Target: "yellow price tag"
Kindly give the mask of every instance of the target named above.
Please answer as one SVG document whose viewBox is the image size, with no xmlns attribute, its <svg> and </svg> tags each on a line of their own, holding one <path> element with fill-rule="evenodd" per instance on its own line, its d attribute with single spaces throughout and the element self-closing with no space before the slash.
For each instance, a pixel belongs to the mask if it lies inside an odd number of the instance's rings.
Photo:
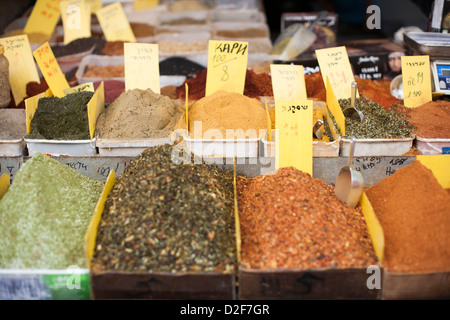
<svg viewBox="0 0 450 320">
<path fill-rule="evenodd" d="M 134 10 L 137 11 L 151 9 L 158 6 L 159 4 L 159 0 L 134 0 Z"/>
<path fill-rule="evenodd" d="M 26 86 L 29 82 L 40 82 L 38 72 L 35 64 L 27 35 L 21 35 L 17 36 L 0 38 L 0 44 L 3 45 L 5 51 L 4 54 L 7 58 L 9 62 L 9 78 L 11 89 L 16 105 L 18 105 L 21 101 L 27 97 Z"/>
<path fill-rule="evenodd" d="M 450 188 L 450 154 L 443 154 L 441 155 L 419 155 L 415 158 L 418 160 L 426 167 L 431 170 L 436 178 L 443 188 L 447 189 Z"/>
<path fill-rule="evenodd" d="M 345 136 L 345 117 L 339 104 L 338 100 L 335 95 L 334 92 L 332 85 L 331 85 L 328 77 L 326 77 L 326 94 L 327 106 L 328 108 L 331 112 L 339 128 L 339 130 L 342 136 Z"/>
<path fill-rule="evenodd" d="M 154 92 L 160 94 L 160 82 L 158 44 L 142 43 L 124 43 L 124 58 L 125 80 L 125 91 L 136 89 L 140 89 L 145 90 L 150 88 Z"/>
<path fill-rule="evenodd" d="M 48 35 L 49 40 L 59 20 L 60 16 L 60 9 L 59 4 L 60 0 L 37 0 L 33 8 L 25 26 L 24 31 L 25 34 L 38 33 Z"/>
<path fill-rule="evenodd" d="M 45 97 L 49 97 L 54 96 L 49 88 L 47 91 L 41 93 L 29 98 L 25 99 L 26 119 L 27 134 L 31 134 L 31 121 L 33 118 L 37 108 L 39 99 Z"/>
<path fill-rule="evenodd" d="M 289 101 L 303 101 L 307 99 L 303 67 L 302 65 L 274 64 L 270 65 L 272 84 L 273 92 L 275 101 L 280 100 Z"/>
<path fill-rule="evenodd" d="M 66 95 L 69 94 L 84 91 L 91 92 L 95 92 L 94 86 L 92 82 L 90 82 L 88 83 L 81 84 L 79 85 L 74 87 L 63 89 L 63 90 Z"/>
<path fill-rule="evenodd" d="M 91 37 L 91 15 L 90 6 L 83 0 L 69 0 L 60 2 L 61 16 L 64 30 L 64 44 L 67 44 L 74 40 L 82 38 L 87 38 Z"/>
<path fill-rule="evenodd" d="M 302 171 L 312 175 L 312 160 L 313 156 L 312 133 L 313 111 L 313 104 L 311 100 L 306 100 L 302 101 L 275 101 L 275 118 L 276 138 L 276 154 L 275 165 L 276 169 L 292 166 Z"/>
<path fill-rule="evenodd" d="M 371 238 L 373 247 L 379 261 L 381 262 L 383 261 L 385 241 L 384 238 L 384 233 L 381 225 L 367 196 L 364 192 L 361 194 L 360 201 L 361 208 L 365 219 L 368 232 Z"/>
<path fill-rule="evenodd" d="M 269 111 L 268 108 L 267 101 L 265 98 L 265 106 L 267 121 L 267 139 L 270 143 L 272 140 L 272 124 Z"/>
<path fill-rule="evenodd" d="M 63 89 L 71 87 L 70 86 L 61 70 L 57 61 L 47 41 L 32 53 L 33 54 L 42 73 L 49 87 L 54 95 L 58 97 L 62 97 L 65 96 Z"/>
<path fill-rule="evenodd" d="M 324 85 L 326 85 L 326 78 L 328 77 L 337 99 L 346 99 L 351 97 L 351 84 L 354 80 L 354 76 L 345 46 L 337 47 L 323 49 L 319 49 L 315 51 L 321 72 L 324 81 Z"/>
<path fill-rule="evenodd" d="M 95 14 L 97 11 L 98 10 L 102 8 L 102 0 L 85 0 L 86 4 L 88 4 L 90 8 L 90 12 Z"/>
<path fill-rule="evenodd" d="M 404 105 L 409 108 L 414 108 L 422 105 L 432 100 L 431 80 L 429 56 L 426 55 L 422 56 L 402 56 L 401 58 Z"/>
<path fill-rule="evenodd" d="M 95 134 L 96 122 L 101 112 L 103 112 L 105 106 L 104 89 L 104 85 L 103 81 L 102 81 L 95 92 L 91 99 L 88 103 L 87 107 L 89 126 L 90 136 L 92 140 Z"/>
<path fill-rule="evenodd" d="M 247 69 L 248 53 L 248 43 L 240 41 L 210 40 L 208 50 L 208 63 L 205 96 L 207 96 L 219 90 L 221 90 L 243 94 Z"/>
<path fill-rule="evenodd" d="M 103 31 L 105 37 L 108 42 L 118 41 L 133 42 L 137 42 L 128 20 L 123 10 L 122 6 L 120 2 L 116 2 L 97 10 L 96 15 Z"/>
<path fill-rule="evenodd" d="M 0 199 L 2 198 L 5 193 L 6 193 L 10 186 L 10 176 L 6 173 L 5 173 L 1 176 L 0 177 Z"/>
</svg>

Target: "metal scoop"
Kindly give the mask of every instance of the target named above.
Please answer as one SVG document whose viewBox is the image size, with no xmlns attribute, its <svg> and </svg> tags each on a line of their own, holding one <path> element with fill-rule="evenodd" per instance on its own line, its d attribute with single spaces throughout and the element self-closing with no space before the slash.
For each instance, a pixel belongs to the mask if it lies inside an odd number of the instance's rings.
<svg viewBox="0 0 450 320">
<path fill-rule="evenodd" d="M 346 118 L 351 118 L 356 120 L 360 120 L 362 122 L 364 118 L 364 116 L 362 112 L 356 109 L 356 99 L 357 85 L 356 81 L 353 81 L 351 87 L 351 106 L 342 111 L 344 112 L 343 113 Z"/>
<path fill-rule="evenodd" d="M 318 119 L 313 127 L 313 137 L 318 138 L 316 139 L 321 140 L 322 138 L 322 130 L 321 132 L 320 128 L 324 122 L 322 119 Z"/>
<path fill-rule="evenodd" d="M 355 208 L 358 202 L 362 192 L 363 186 L 363 179 L 362 174 L 352 168 L 352 163 L 354 151 L 355 143 L 355 138 L 352 136 L 348 160 L 348 165 L 341 168 L 336 180 L 335 189 L 335 194 L 341 201 L 345 202 L 348 207 Z"/>
</svg>

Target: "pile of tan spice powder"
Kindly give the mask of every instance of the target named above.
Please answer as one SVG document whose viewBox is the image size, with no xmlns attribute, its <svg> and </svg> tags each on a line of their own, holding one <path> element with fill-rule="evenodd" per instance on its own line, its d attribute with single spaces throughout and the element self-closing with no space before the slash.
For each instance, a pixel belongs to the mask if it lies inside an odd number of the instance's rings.
<svg viewBox="0 0 450 320">
<path fill-rule="evenodd" d="M 377 259 L 368 233 L 363 215 L 359 206 L 355 209 L 346 207 L 344 203 L 334 195 L 334 187 L 299 170 L 290 167 L 280 169 L 274 173 L 253 178 L 246 178 L 238 177 L 237 186 L 239 215 L 241 232 L 241 264 L 247 269 L 276 269 L 293 268 L 297 269 L 320 268 L 339 268 L 362 267 L 377 264 Z"/>
</svg>

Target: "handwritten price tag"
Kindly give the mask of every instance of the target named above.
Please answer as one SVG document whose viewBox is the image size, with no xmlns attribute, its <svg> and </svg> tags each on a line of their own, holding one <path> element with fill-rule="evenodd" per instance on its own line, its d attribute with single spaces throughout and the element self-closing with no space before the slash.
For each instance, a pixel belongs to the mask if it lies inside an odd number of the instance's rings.
<svg viewBox="0 0 450 320">
<path fill-rule="evenodd" d="M 430 67 L 429 56 L 425 55 L 426 56 L 402 56 L 401 58 L 404 101 L 404 105 L 409 108 L 414 108 L 422 105 L 432 100 Z"/>
<path fill-rule="evenodd" d="M 274 96 L 275 101 L 280 100 L 302 101 L 307 99 L 305 84 L 304 74 L 303 70 L 303 66 L 299 65 L 275 64 L 271 64 L 270 67 L 271 71 L 272 85 Z"/>
<path fill-rule="evenodd" d="M 109 5 L 98 10 L 97 9 L 96 15 L 98 19 L 102 29 L 105 37 L 108 42 L 117 41 L 136 42 L 136 39 L 120 2 L 116 2 Z"/>
<path fill-rule="evenodd" d="M 159 4 L 159 0 L 134 0 L 134 10 L 137 11 L 151 9 L 158 6 Z"/>
<path fill-rule="evenodd" d="M 208 57 L 208 63 L 205 96 L 207 96 L 218 90 L 223 90 L 243 94 L 247 69 L 248 51 L 248 43 L 240 41 L 233 41 L 209 40 Z"/>
<path fill-rule="evenodd" d="M 90 5 L 84 2 L 86 0 L 70 0 L 66 1 L 60 1 L 61 17 L 64 29 L 64 44 L 67 44 L 74 40 L 82 38 L 87 38 L 91 36 L 91 16 Z"/>
<path fill-rule="evenodd" d="M 54 95 L 58 97 L 62 97 L 65 96 L 63 89 L 70 87 L 64 75 L 61 70 L 57 61 L 47 41 L 32 53 L 33 54 L 42 73 L 49 87 Z"/>
<path fill-rule="evenodd" d="M 35 33 L 40 33 L 48 35 L 49 40 L 51 35 L 52 35 L 60 17 L 60 8 L 59 4 L 60 0 L 37 0 L 29 17 L 25 26 L 24 31 L 26 34 Z"/>
<path fill-rule="evenodd" d="M 159 65 L 158 44 L 140 43 L 124 43 L 124 58 L 125 80 L 125 91 L 136 89 L 134 88 L 145 90 L 150 88 L 154 92 L 160 94 L 160 80 Z"/>
<path fill-rule="evenodd" d="M 35 64 L 27 35 L 21 35 L 5 38 L 0 38 L 0 44 L 2 44 L 5 50 L 4 54 L 7 58 L 9 62 L 9 78 L 11 89 L 16 105 L 20 103 L 23 99 L 27 97 L 26 86 L 28 82 L 39 82 L 39 75 Z"/>
<path fill-rule="evenodd" d="M 321 49 L 315 51 L 325 86 L 326 84 L 326 77 L 328 77 L 337 99 L 346 99 L 351 97 L 351 84 L 354 80 L 354 76 L 345 46 L 331 48 Z"/>
</svg>

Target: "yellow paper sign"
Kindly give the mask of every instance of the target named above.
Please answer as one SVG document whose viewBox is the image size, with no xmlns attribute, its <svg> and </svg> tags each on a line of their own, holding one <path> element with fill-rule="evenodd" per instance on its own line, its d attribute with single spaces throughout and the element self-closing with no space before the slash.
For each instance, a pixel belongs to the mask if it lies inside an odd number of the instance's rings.
<svg viewBox="0 0 450 320">
<path fill-rule="evenodd" d="M 280 100 L 280 101 L 284 100 L 299 101 L 303 101 L 307 99 L 305 84 L 304 74 L 302 65 L 274 64 L 270 65 L 273 93 L 275 101 Z"/>
<path fill-rule="evenodd" d="M 37 0 L 29 17 L 25 26 L 24 31 L 26 34 L 37 33 L 48 35 L 48 39 L 52 35 L 60 17 L 60 9 L 59 4 L 60 0 Z"/>
<path fill-rule="evenodd" d="M 401 58 L 404 105 L 409 108 L 414 108 L 422 105 L 432 100 L 431 80 L 429 56 L 426 55 L 422 56 L 402 56 Z"/>
<path fill-rule="evenodd" d="M 354 77 L 352 69 L 345 46 L 337 47 L 323 49 L 319 49 L 315 51 L 325 86 L 326 84 L 326 77 L 328 77 L 332 86 L 337 99 L 346 99 L 351 97 L 351 84 L 354 80 Z"/>
<path fill-rule="evenodd" d="M 361 208 L 365 219 L 368 232 L 371 238 L 373 247 L 379 261 L 381 262 L 383 261 L 385 241 L 384 238 L 384 233 L 381 225 L 366 194 L 364 192 L 361 194 L 360 201 Z"/>
<path fill-rule="evenodd" d="M 188 85 L 189 84 L 185 83 L 185 113 L 186 127 L 187 135 L 189 135 L 189 128 L 188 111 L 188 101 L 189 103 L 188 96 Z"/>
<path fill-rule="evenodd" d="M 69 88 L 70 86 L 61 70 L 57 61 L 47 41 L 46 42 L 33 52 L 33 54 L 42 73 L 49 87 L 54 95 L 58 97 L 62 97 L 65 96 L 63 89 L 65 88 Z"/>
<path fill-rule="evenodd" d="M 104 85 L 103 81 L 102 81 L 95 92 L 90 101 L 88 102 L 87 107 L 89 126 L 90 136 L 92 140 L 95 134 L 96 122 L 98 117 L 103 111 L 105 106 L 104 89 Z"/>
<path fill-rule="evenodd" d="M 60 2 L 61 16 L 64 30 L 64 44 L 67 44 L 74 40 L 82 38 L 87 38 L 91 37 L 91 15 L 90 6 L 86 4 L 84 0 L 69 0 Z"/>
<path fill-rule="evenodd" d="M 94 86 L 92 82 L 88 82 L 90 83 L 84 83 L 74 87 L 63 89 L 63 90 L 66 95 L 68 94 L 85 91 L 90 92 L 95 92 L 95 90 Z"/>
<path fill-rule="evenodd" d="M 443 154 L 441 155 L 419 155 L 415 158 L 418 160 L 426 167 L 431 170 L 438 181 L 443 188 L 450 188 L 450 154 Z"/>
<path fill-rule="evenodd" d="M 219 90 L 223 90 L 243 94 L 247 69 L 248 51 L 248 43 L 240 41 L 210 40 L 209 42 L 208 55 L 208 63 L 205 96 L 207 96 Z"/>
<path fill-rule="evenodd" d="M 154 92 L 160 94 L 160 84 L 158 44 L 142 43 L 124 43 L 124 58 L 125 80 L 125 91 L 136 89 L 141 89 L 143 90 L 150 89 Z"/>
<path fill-rule="evenodd" d="M 85 0 L 86 4 L 88 4 L 90 8 L 90 12 L 95 14 L 97 11 L 98 10 L 102 8 L 102 0 Z"/>
<path fill-rule="evenodd" d="M 271 142 L 272 140 L 272 124 L 268 108 L 267 101 L 265 98 L 265 106 L 267 121 L 267 141 Z"/>
<path fill-rule="evenodd" d="M 159 0 L 134 0 L 134 10 L 137 11 L 151 9 L 158 6 L 159 4 Z"/>
<path fill-rule="evenodd" d="M 39 99 L 43 98 L 44 97 L 49 97 L 53 96 L 53 95 L 50 89 L 46 90 L 46 91 L 29 98 L 25 100 L 26 116 L 26 120 L 27 134 L 31 134 L 31 121 L 33 118 L 37 108 Z"/>
<path fill-rule="evenodd" d="M 4 47 L 5 53 L 3 54 L 7 57 L 9 64 L 9 78 L 11 89 L 14 99 L 16 105 L 18 105 L 23 99 L 27 97 L 26 88 L 27 83 L 32 82 L 40 82 L 38 72 L 35 64 L 27 35 L 21 35 L 17 36 L 0 38 L 0 42 Z"/>
<path fill-rule="evenodd" d="M 0 177 L 0 199 L 2 198 L 5 193 L 6 193 L 10 186 L 10 176 L 6 173 L 5 173 L 1 176 Z"/>
<path fill-rule="evenodd" d="M 279 101 L 275 102 L 275 118 L 276 138 L 276 154 L 275 165 L 276 169 L 292 166 L 302 171 L 312 175 L 312 161 L 313 157 L 312 134 L 313 112 L 313 104 L 311 100 L 305 100 L 303 101 Z"/>
<path fill-rule="evenodd" d="M 335 95 L 334 92 L 333 88 L 331 85 L 328 77 L 326 77 L 326 92 L 327 106 L 328 108 L 331 112 L 339 128 L 339 130 L 342 136 L 345 136 L 345 117 L 339 104 L 338 100 Z"/>
<path fill-rule="evenodd" d="M 116 2 L 97 10 L 96 15 L 103 31 L 105 37 L 108 42 L 119 41 L 136 42 L 136 39 L 120 2 Z"/>
</svg>

